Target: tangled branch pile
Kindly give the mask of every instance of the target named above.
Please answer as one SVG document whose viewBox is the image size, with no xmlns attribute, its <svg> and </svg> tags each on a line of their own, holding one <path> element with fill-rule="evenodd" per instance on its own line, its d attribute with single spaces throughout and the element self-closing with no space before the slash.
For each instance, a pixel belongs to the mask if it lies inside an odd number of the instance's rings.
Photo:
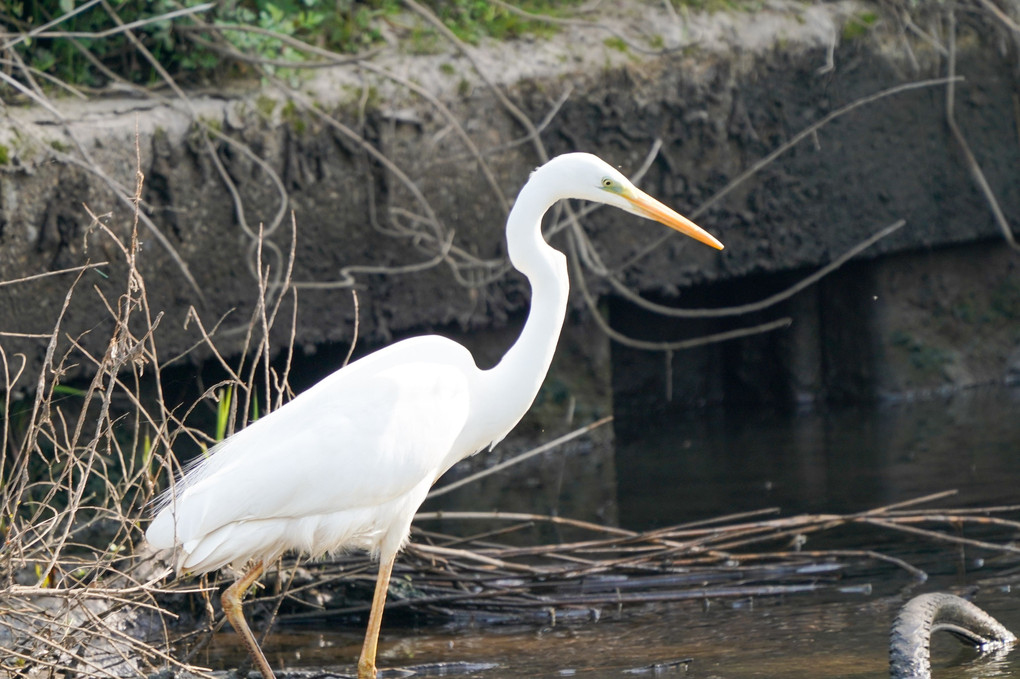
<svg viewBox="0 0 1020 679">
<path fill-rule="evenodd" d="M 96 323 L 113 327 L 102 356 L 92 354 L 60 328 L 63 313 L 87 292 L 89 278 L 102 274 L 109 262 L 98 262 L 49 274 L 74 276 L 55 326 L 50 333 L 29 335 L 48 342 L 44 369 L 35 377 L 25 374 L 26 356 L 8 355 L 0 344 L 0 375 L 3 379 L 3 414 L 0 458 L 4 543 L 0 556 L 0 575 L 5 601 L 0 621 L 1 669 L 31 676 L 49 676 L 58 671 L 81 671 L 104 676 L 138 675 L 144 667 L 184 666 L 170 655 L 170 633 L 165 625 L 174 617 L 157 600 L 163 594 L 198 591 L 191 587 L 163 590 L 155 584 L 167 573 L 151 557 L 145 558 L 140 523 L 160 486 L 180 468 L 174 451 L 205 449 L 231 431 L 238 414 L 252 413 L 259 388 L 264 407 L 278 407 L 288 393 L 285 377 L 268 368 L 266 334 L 274 323 L 278 306 L 260 305 L 248 328 L 253 359 L 244 358 L 228 369 L 230 380 L 210 386 L 201 399 L 182 412 L 168 406 L 160 373 L 180 356 L 164 359 L 159 352 L 158 331 L 161 315 L 149 308 L 145 283 L 136 265 L 139 248 L 137 215 L 143 181 L 140 172 L 134 200 L 136 219 L 126 231 L 107 224 L 108 217 L 92 215 L 92 230 L 104 232 L 127 267 L 124 294 L 108 300 L 97 286 L 91 292 L 101 296 L 110 317 Z M 214 436 L 191 424 L 192 413 L 211 401 L 219 403 L 222 426 Z M 94 377 L 84 390 L 62 383 L 66 370 L 75 363 L 86 363 Z M 2 286 L 23 284 L 23 279 L 0 282 Z"/>
<path fill-rule="evenodd" d="M 925 581 L 927 574 L 904 558 L 872 549 L 825 547 L 835 534 L 857 531 L 856 545 L 883 541 L 873 533 L 865 538 L 862 530 L 899 534 L 900 550 L 909 550 L 905 543 L 924 540 L 930 553 L 965 550 L 972 554 L 1001 555 L 993 575 L 1009 574 L 1020 562 L 1020 549 L 1012 541 L 1020 532 L 1020 507 L 924 510 L 917 507 L 953 495 L 948 492 L 850 515 L 804 515 L 785 518 L 756 518 L 767 511 L 639 532 L 549 516 L 497 513 L 419 513 L 418 525 L 435 520 L 481 522 L 494 529 L 472 537 L 446 536 L 419 529 L 397 566 L 388 609 L 410 611 L 446 621 L 555 623 L 566 620 L 598 620 L 606 611 L 673 601 L 748 598 L 817 592 L 868 593 L 877 570 L 899 571 L 905 587 Z M 353 555 L 315 566 L 314 579 L 301 570 L 287 591 L 290 599 L 314 601 L 307 611 L 299 608 L 279 615 L 284 622 L 364 613 L 368 602 L 346 603 L 341 596 L 323 596 L 360 581 L 366 593 L 370 592 L 375 568 L 363 557 Z M 538 522 L 551 522 L 578 535 L 576 539 L 552 544 L 512 546 L 499 542 L 500 537 Z M 992 578 L 993 568 L 983 574 Z"/>
</svg>

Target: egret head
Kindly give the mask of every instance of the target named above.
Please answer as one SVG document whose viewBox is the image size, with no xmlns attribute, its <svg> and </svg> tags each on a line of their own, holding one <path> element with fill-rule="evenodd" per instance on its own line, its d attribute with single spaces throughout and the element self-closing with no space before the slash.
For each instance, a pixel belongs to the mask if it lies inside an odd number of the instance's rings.
<svg viewBox="0 0 1020 679">
<path fill-rule="evenodd" d="M 620 172 L 594 155 L 583 153 L 573 153 L 560 156 L 549 163 L 560 165 L 560 179 L 570 197 L 604 203 L 663 224 L 716 249 L 724 249 L 722 243 L 691 221 L 639 189 Z"/>
</svg>

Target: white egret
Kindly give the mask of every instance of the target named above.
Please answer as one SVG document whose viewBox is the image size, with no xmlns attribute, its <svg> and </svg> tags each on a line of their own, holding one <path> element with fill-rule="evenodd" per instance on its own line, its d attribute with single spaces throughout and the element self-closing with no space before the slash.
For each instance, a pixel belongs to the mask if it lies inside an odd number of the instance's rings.
<svg viewBox="0 0 1020 679">
<path fill-rule="evenodd" d="M 558 200 L 572 198 L 608 204 L 664 224 L 719 250 L 724 246 L 704 230 L 640 190 L 615 169 L 591 154 L 574 153 L 556 157 L 533 172 L 516 200 L 505 228 L 510 262 L 527 277 L 532 289 L 531 309 L 520 337 L 496 366 L 479 370 L 467 348 L 444 337 L 429 335 L 400 341 L 339 369 L 289 403 L 221 442 L 169 490 L 145 535 L 153 547 L 174 550 L 177 571 L 201 574 L 230 565 L 247 571 L 221 595 L 224 613 L 242 638 L 265 679 L 274 674 L 244 619 L 241 598 L 263 572 L 263 565 L 291 549 L 315 556 L 353 547 L 372 551 L 381 561 L 358 671 L 359 679 L 375 678 L 378 635 L 394 558 L 408 538 L 412 518 L 434 482 L 456 462 L 502 440 L 530 408 L 547 373 L 562 326 L 568 299 L 566 256 L 546 243 L 541 232 L 542 215 Z"/>
</svg>

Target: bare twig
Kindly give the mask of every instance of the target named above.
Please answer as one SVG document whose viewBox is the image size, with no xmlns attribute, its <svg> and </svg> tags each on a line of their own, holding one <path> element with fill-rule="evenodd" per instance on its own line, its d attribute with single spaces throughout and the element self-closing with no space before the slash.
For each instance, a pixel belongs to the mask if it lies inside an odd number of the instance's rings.
<svg viewBox="0 0 1020 679">
<path fill-rule="evenodd" d="M 967 167 L 979 189 L 987 202 L 996 223 L 1009 247 L 1020 252 L 1020 245 L 1017 241 L 995 195 L 971 149 L 957 123 L 955 115 L 956 69 L 956 21 L 952 2 L 946 11 L 948 42 L 948 75 L 946 79 L 946 121 L 964 156 Z"/>
<path fill-rule="evenodd" d="M 428 495 L 429 498 L 434 498 L 490 475 L 507 469 L 535 456 L 551 450 L 588 433 L 612 421 L 612 416 L 607 416 L 535 448 L 518 455 L 511 459 L 479 472 L 473 474 L 431 491 Z"/>
</svg>

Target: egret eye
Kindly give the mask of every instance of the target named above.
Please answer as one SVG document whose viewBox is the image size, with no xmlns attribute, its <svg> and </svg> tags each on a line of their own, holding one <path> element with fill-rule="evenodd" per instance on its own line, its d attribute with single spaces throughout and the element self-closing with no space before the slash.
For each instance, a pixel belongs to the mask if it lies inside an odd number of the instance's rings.
<svg viewBox="0 0 1020 679">
<path fill-rule="evenodd" d="M 609 177 L 604 177 L 601 182 L 602 187 L 606 189 L 611 189 L 615 186 L 615 182 Z"/>
</svg>

